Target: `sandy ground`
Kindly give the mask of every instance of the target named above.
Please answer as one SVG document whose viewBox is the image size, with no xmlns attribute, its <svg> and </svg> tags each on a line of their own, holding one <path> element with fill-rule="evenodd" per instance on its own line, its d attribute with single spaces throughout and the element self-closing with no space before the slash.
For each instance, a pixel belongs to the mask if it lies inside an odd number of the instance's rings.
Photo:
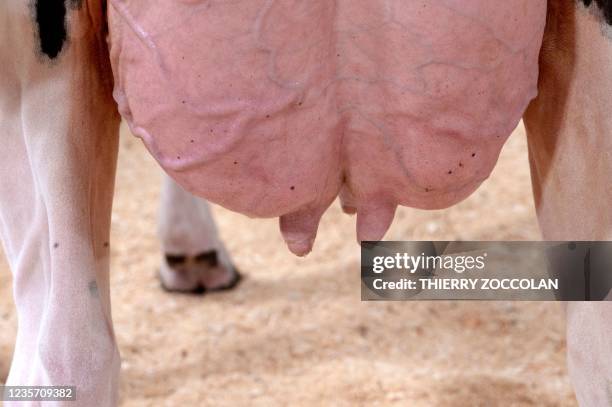
<svg viewBox="0 0 612 407">
<path fill-rule="evenodd" d="M 215 212 L 222 235 L 245 279 L 234 291 L 197 296 L 163 293 L 155 276 L 160 254 L 156 237 L 156 215 L 161 175 L 159 169 L 137 139 L 123 134 L 112 233 L 112 287 L 115 324 L 122 355 L 122 406 L 274 406 L 278 405 L 305 406 L 333 405 L 340 406 L 576 406 L 565 368 L 564 326 L 559 303 L 449 302 L 361 303 L 359 288 L 359 248 L 354 239 L 354 219 L 342 214 L 337 203 L 325 215 L 313 254 L 302 260 L 289 255 L 278 233 L 276 220 L 252 220 L 216 207 Z M 491 179 L 471 198 L 450 210 L 430 212 L 400 209 L 387 240 L 433 239 L 539 239 L 531 197 L 524 133 L 521 127 L 513 134 Z M 16 323 L 10 296 L 10 274 L 5 264 L 0 260 L 0 383 L 6 375 L 12 351 Z"/>
</svg>

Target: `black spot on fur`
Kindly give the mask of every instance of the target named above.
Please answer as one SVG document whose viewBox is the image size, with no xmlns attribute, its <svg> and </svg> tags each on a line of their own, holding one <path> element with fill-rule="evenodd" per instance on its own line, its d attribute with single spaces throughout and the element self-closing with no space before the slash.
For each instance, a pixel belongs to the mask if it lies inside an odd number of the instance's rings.
<svg viewBox="0 0 612 407">
<path fill-rule="evenodd" d="M 93 281 L 92 281 L 88 284 L 88 288 L 90 293 L 92 297 L 98 297 L 99 295 L 97 283 L 94 279 Z"/>
<path fill-rule="evenodd" d="M 34 18 L 36 23 L 38 36 L 40 43 L 40 51 L 51 59 L 56 58 L 61 52 L 67 39 L 68 32 L 66 19 L 67 11 L 67 5 L 71 8 L 75 9 L 81 5 L 82 0 L 34 0 Z"/>
<path fill-rule="evenodd" d="M 41 51 L 50 58 L 53 59 L 57 57 L 62 49 L 67 37 L 66 16 L 66 5 L 64 0 L 35 0 L 35 18 L 38 29 Z"/>
<path fill-rule="evenodd" d="M 607 24 L 612 25 L 612 0 L 581 0 L 587 8 L 594 2 L 595 2 L 602 12 L 605 20 Z"/>
</svg>

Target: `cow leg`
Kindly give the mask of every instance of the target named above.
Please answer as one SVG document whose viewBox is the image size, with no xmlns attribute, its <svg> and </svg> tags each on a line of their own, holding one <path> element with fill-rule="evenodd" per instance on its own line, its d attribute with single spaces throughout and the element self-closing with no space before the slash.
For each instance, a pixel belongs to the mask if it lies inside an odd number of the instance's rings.
<svg viewBox="0 0 612 407">
<path fill-rule="evenodd" d="M 111 82 L 103 31 L 103 13 L 101 5 L 93 1 L 65 2 L 74 5 L 66 10 L 68 40 L 60 43 L 62 20 L 53 23 L 54 12 L 45 16 L 47 24 L 37 28 L 33 3 L 25 0 L 0 2 L 0 235 L 13 274 L 14 296 L 18 318 L 18 327 L 14 356 L 7 381 L 7 385 L 75 385 L 77 400 L 49 405 L 84 406 L 116 406 L 120 361 L 112 325 L 109 289 L 109 229 L 117 148 L 119 118 L 111 96 Z M 50 6 L 61 6 L 64 2 L 46 2 Z M 60 30 L 55 37 L 48 30 Z M 18 406 L 35 404 L 19 401 Z"/>
<path fill-rule="evenodd" d="M 612 118 L 612 30 L 604 24 L 594 2 L 589 11 L 581 3 L 570 0 L 551 0 L 549 4 L 549 16 L 541 57 L 539 96 L 531 105 L 525 115 L 529 146 L 534 192 L 538 216 L 544 238 L 548 240 L 612 240 Z M 612 406 L 612 302 L 572 302 L 564 305 L 567 318 L 568 367 L 581 407 Z"/>
<path fill-rule="evenodd" d="M 163 256 L 160 271 L 160 278 L 163 287 L 170 291 L 193 292 L 200 292 L 204 290 L 217 290 L 231 288 L 239 281 L 240 276 L 234 267 L 230 257 L 224 245 L 219 238 L 213 217 L 208 204 L 205 200 L 198 198 L 186 191 L 169 177 L 164 175 L 159 218 L 159 234 L 162 246 Z"/>
</svg>

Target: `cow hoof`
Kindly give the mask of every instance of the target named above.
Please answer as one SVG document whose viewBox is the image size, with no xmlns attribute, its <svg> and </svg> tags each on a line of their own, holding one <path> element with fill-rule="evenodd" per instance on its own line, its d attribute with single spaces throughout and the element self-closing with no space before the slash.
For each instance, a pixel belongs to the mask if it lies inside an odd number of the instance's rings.
<svg viewBox="0 0 612 407">
<path fill-rule="evenodd" d="M 163 289 L 170 292 L 179 292 L 201 294 L 207 291 L 215 291 L 231 289 L 237 285 L 241 278 L 241 275 L 228 259 L 219 259 L 218 251 L 212 250 L 194 256 L 166 254 L 163 259 L 159 274 L 161 284 Z"/>
</svg>

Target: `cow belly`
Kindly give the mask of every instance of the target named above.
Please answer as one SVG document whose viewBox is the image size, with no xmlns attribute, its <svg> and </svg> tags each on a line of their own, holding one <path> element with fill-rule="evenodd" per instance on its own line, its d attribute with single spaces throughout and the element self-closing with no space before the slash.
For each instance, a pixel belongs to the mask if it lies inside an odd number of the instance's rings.
<svg viewBox="0 0 612 407">
<path fill-rule="evenodd" d="M 441 208 L 455 203 L 470 194 L 491 172 L 502 146 L 537 90 L 538 60 L 546 14 L 546 0 L 512 0 L 504 2 L 485 0 L 433 0 L 425 1 L 385 0 L 233 0 L 215 1 L 111 0 L 109 10 L 111 57 L 115 78 L 115 97 L 123 116 L 168 173 L 187 189 L 214 202 L 248 215 L 267 217 L 298 213 L 318 217 L 339 193 L 358 212 L 394 209 L 398 204 L 422 208 Z"/>
</svg>

